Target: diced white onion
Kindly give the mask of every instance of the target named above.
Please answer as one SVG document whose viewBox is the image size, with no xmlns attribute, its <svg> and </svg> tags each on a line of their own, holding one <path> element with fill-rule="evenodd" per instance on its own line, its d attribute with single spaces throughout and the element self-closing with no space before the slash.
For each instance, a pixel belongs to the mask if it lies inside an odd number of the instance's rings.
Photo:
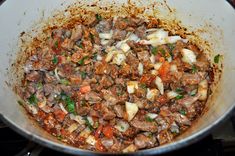
<svg viewBox="0 0 235 156">
<path fill-rule="evenodd" d="M 157 61 L 155 61 L 155 57 L 156 56 L 152 55 L 150 57 L 151 64 L 152 62 L 153 64 Z"/>
<path fill-rule="evenodd" d="M 207 99 L 207 97 L 208 83 L 206 79 L 202 81 L 201 81 L 198 86 L 198 94 L 202 95 L 199 97 L 199 100 L 203 101 Z"/>
<path fill-rule="evenodd" d="M 113 59 L 113 63 L 119 65 L 120 65 L 125 61 L 126 57 L 123 53 L 119 53 L 115 55 Z"/>
<path fill-rule="evenodd" d="M 61 81 L 61 80 L 58 74 L 58 71 L 57 66 L 54 71 L 56 79 L 59 81 Z"/>
<path fill-rule="evenodd" d="M 127 83 L 127 92 L 130 94 L 134 93 L 137 88 L 138 90 L 138 82 L 136 81 L 130 81 L 128 82 Z"/>
<path fill-rule="evenodd" d="M 180 40 L 183 39 L 179 36 L 170 36 L 168 37 L 167 38 L 167 43 L 175 43 Z"/>
<path fill-rule="evenodd" d="M 112 51 L 108 52 L 108 54 L 106 56 L 105 60 L 106 62 L 110 62 L 112 59 L 115 53 L 115 51 Z"/>
<path fill-rule="evenodd" d="M 151 74 L 153 75 L 157 75 L 158 73 L 158 71 L 156 70 L 151 70 Z"/>
<path fill-rule="evenodd" d="M 148 29 L 144 32 L 151 32 L 159 30 L 158 28 L 151 28 L 149 29 Z"/>
<path fill-rule="evenodd" d="M 196 62 L 196 56 L 194 52 L 188 49 L 182 49 L 182 57 L 183 55 L 182 61 L 188 63 L 192 65 L 192 64 Z"/>
<path fill-rule="evenodd" d="M 101 39 L 101 45 L 105 45 L 108 44 L 109 40 Z"/>
<path fill-rule="evenodd" d="M 163 30 L 164 29 L 158 29 L 158 30 L 154 32 L 147 36 L 147 40 L 148 38 L 149 40 L 155 38 L 159 39 L 157 40 L 162 40 L 166 38 L 167 36 L 168 38 L 168 32 Z"/>
<path fill-rule="evenodd" d="M 94 123 L 93 119 L 89 116 L 87 116 L 87 119 L 91 126 L 95 125 L 94 124 Z"/>
<path fill-rule="evenodd" d="M 128 40 L 138 42 L 140 39 L 138 36 L 132 33 L 131 35 L 130 33 L 130 37 L 129 35 Z"/>
<path fill-rule="evenodd" d="M 167 93 L 167 97 L 170 99 L 172 99 L 179 95 L 178 93 L 174 91 L 171 91 Z"/>
<path fill-rule="evenodd" d="M 156 70 L 160 69 L 160 68 L 162 65 L 163 64 L 159 62 L 155 64 L 154 65 L 154 69 Z"/>
<path fill-rule="evenodd" d="M 81 137 L 88 138 L 91 132 L 91 130 L 87 127 L 78 135 Z"/>
<path fill-rule="evenodd" d="M 62 103 L 59 103 L 59 105 L 62 111 L 66 114 L 68 114 L 67 110 L 65 109 Z"/>
<path fill-rule="evenodd" d="M 159 114 L 151 113 L 147 113 L 146 116 L 152 119 L 155 119 L 158 115 Z"/>
<path fill-rule="evenodd" d="M 148 88 L 147 87 L 147 92 L 146 97 L 147 99 L 153 102 L 156 98 L 158 96 L 159 92 L 157 89 L 151 89 L 151 90 Z"/>
<path fill-rule="evenodd" d="M 130 48 L 128 44 L 126 43 L 122 43 L 120 47 L 121 50 L 126 53 L 126 52 L 130 50 Z"/>
<path fill-rule="evenodd" d="M 102 39 L 107 39 L 108 40 L 112 38 L 112 34 L 113 34 L 111 30 L 109 33 L 99 33 L 99 37 Z"/>
<path fill-rule="evenodd" d="M 143 73 L 144 68 L 143 70 L 144 67 L 143 64 L 140 62 L 138 65 L 138 69 L 139 75 L 142 75 Z"/>
<path fill-rule="evenodd" d="M 99 62 L 100 61 L 102 60 L 102 56 L 98 54 L 96 58 Z"/>
<path fill-rule="evenodd" d="M 125 104 L 126 110 L 128 117 L 128 121 L 131 121 L 134 117 L 138 111 L 138 107 L 136 103 L 134 103 L 126 102 Z"/>
<path fill-rule="evenodd" d="M 157 86 L 159 90 L 162 95 L 164 94 L 164 88 L 163 83 L 160 77 L 156 76 L 155 83 Z"/>
<path fill-rule="evenodd" d="M 170 66 L 170 71 L 173 72 L 178 72 L 177 65 L 173 64 Z"/>
<path fill-rule="evenodd" d="M 69 133 L 71 133 L 77 129 L 78 128 L 78 124 L 74 123 L 71 125 L 70 125 L 68 129 L 67 129 Z"/>
<path fill-rule="evenodd" d="M 137 147 L 133 144 L 130 145 L 124 149 L 123 148 L 123 153 L 127 153 L 136 151 L 137 149 Z"/>
<path fill-rule="evenodd" d="M 70 119 L 71 119 L 77 122 L 82 125 L 85 124 L 85 121 L 82 116 L 71 114 L 69 114 Z"/>
<path fill-rule="evenodd" d="M 86 143 L 87 143 L 93 146 L 95 145 L 97 141 L 96 140 L 94 136 L 93 135 L 89 135 L 87 139 L 86 138 Z"/>
<path fill-rule="evenodd" d="M 28 108 L 30 112 L 34 115 L 38 113 L 38 111 L 36 107 L 32 105 L 27 105 Z"/>
<path fill-rule="evenodd" d="M 130 127 L 128 123 L 124 121 L 121 120 L 117 122 L 117 123 L 114 127 L 121 132 L 124 132 Z"/>
</svg>

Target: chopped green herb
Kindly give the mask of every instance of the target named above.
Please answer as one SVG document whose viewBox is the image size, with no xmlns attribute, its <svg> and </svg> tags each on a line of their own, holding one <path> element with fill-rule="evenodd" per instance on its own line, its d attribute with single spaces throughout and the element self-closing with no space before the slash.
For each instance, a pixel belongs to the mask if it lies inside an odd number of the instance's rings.
<svg viewBox="0 0 235 156">
<path fill-rule="evenodd" d="M 215 56 L 214 59 L 214 63 L 219 63 L 219 60 L 221 55 L 219 54 Z"/>
<path fill-rule="evenodd" d="M 123 131 L 124 130 L 124 126 L 121 125 L 120 127 Z"/>
<path fill-rule="evenodd" d="M 175 44 L 171 43 L 168 43 L 167 45 L 169 48 L 171 52 L 173 52 L 171 51 L 175 48 Z"/>
<path fill-rule="evenodd" d="M 81 71 L 80 74 L 83 80 L 84 79 L 85 79 L 87 75 L 88 74 L 84 71 Z"/>
<path fill-rule="evenodd" d="M 176 130 L 172 130 L 170 131 L 174 134 L 178 134 L 180 132 Z"/>
<path fill-rule="evenodd" d="M 22 106 L 23 104 L 23 102 L 19 100 L 18 101 L 17 100 L 18 104 Z"/>
<path fill-rule="evenodd" d="M 197 92 L 197 90 L 195 88 L 194 90 L 190 92 L 190 96 L 195 96 Z"/>
<path fill-rule="evenodd" d="M 94 53 L 92 56 L 93 61 L 94 60 L 97 60 L 97 53 Z"/>
<path fill-rule="evenodd" d="M 176 88 L 176 90 L 175 91 L 180 94 L 184 92 L 185 91 L 181 88 Z"/>
<path fill-rule="evenodd" d="M 62 92 L 61 94 L 61 98 L 65 103 L 69 112 L 72 113 L 76 114 L 75 113 L 75 102 L 67 95 L 65 94 L 67 93 Z"/>
<path fill-rule="evenodd" d="M 62 79 L 61 78 L 60 83 L 65 85 L 69 85 L 71 83 L 66 79 Z"/>
<path fill-rule="evenodd" d="M 192 73 L 196 73 L 197 71 L 197 69 L 195 65 L 193 65 L 192 68 Z"/>
<path fill-rule="evenodd" d="M 38 82 L 36 85 L 37 89 L 42 89 L 43 87 L 43 86 L 42 82 Z"/>
<path fill-rule="evenodd" d="M 153 47 L 151 51 L 152 54 L 155 55 L 157 54 L 157 48 L 155 47 Z"/>
<path fill-rule="evenodd" d="M 53 59 L 52 58 L 52 63 L 55 64 L 59 63 L 58 62 L 58 59 L 55 55 Z"/>
<path fill-rule="evenodd" d="M 147 89 L 147 88 L 146 84 L 142 83 L 141 82 L 140 87 L 143 89 Z"/>
<path fill-rule="evenodd" d="M 38 100 L 35 94 L 33 94 L 28 98 L 28 102 L 33 105 L 37 104 Z"/>
<path fill-rule="evenodd" d="M 84 57 L 80 60 L 78 62 L 79 65 L 84 65 L 84 61 L 89 58 L 87 57 L 89 56 L 86 56 Z"/>
<path fill-rule="evenodd" d="M 99 126 L 99 122 L 97 121 L 95 122 L 93 127 L 96 128 L 100 127 Z"/>
<path fill-rule="evenodd" d="M 78 46 L 79 48 L 83 48 L 82 44 L 79 44 Z"/>
<path fill-rule="evenodd" d="M 58 48 L 58 41 L 59 40 L 55 41 L 54 46 L 56 48 Z"/>
<path fill-rule="evenodd" d="M 102 16 L 99 14 L 97 14 L 95 15 L 97 20 L 100 21 L 102 20 Z"/>
<path fill-rule="evenodd" d="M 123 18 L 123 21 L 128 22 L 128 18 Z"/>
<path fill-rule="evenodd" d="M 153 119 L 148 116 L 147 116 L 145 117 L 146 121 L 151 122 L 153 122 L 155 120 Z"/>
<path fill-rule="evenodd" d="M 63 138 L 60 134 L 58 137 L 57 135 L 57 139 L 61 141 Z"/>
<path fill-rule="evenodd" d="M 88 117 L 84 117 L 85 123 L 92 132 L 94 129 L 93 127 L 87 118 Z"/>
<path fill-rule="evenodd" d="M 183 115 L 186 115 L 188 113 L 186 111 L 182 109 L 183 110 L 179 110 L 179 113 Z"/>
<path fill-rule="evenodd" d="M 91 32 L 89 35 L 89 36 L 92 42 L 94 42 L 94 36 Z"/>
<path fill-rule="evenodd" d="M 166 53 L 164 49 L 160 49 L 160 51 L 163 57 L 165 57 Z"/>
<path fill-rule="evenodd" d="M 176 97 L 177 101 L 179 99 L 181 99 L 185 96 L 181 95 L 177 95 Z"/>
</svg>

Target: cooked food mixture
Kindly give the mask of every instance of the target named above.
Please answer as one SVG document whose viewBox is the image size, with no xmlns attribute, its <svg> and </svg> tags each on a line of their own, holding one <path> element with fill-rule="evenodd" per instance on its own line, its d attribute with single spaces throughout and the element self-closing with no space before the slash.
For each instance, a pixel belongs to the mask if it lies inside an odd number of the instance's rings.
<svg viewBox="0 0 235 156">
<path fill-rule="evenodd" d="M 23 100 L 23 105 L 29 113 L 39 124 L 45 130 L 62 141 L 79 148 L 104 152 L 128 152 L 155 147 L 170 142 L 192 125 L 194 120 L 198 118 L 204 109 L 209 93 L 209 86 L 212 82 L 212 68 L 205 54 L 196 46 L 180 36 L 173 36 L 167 31 L 158 27 L 158 21 L 154 19 L 145 20 L 137 17 L 121 17 L 105 19 L 101 15 L 97 14 L 88 19 L 69 27 L 60 27 L 52 29 L 45 42 L 43 47 L 35 47 L 24 66 L 24 79 L 18 93 Z"/>
</svg>

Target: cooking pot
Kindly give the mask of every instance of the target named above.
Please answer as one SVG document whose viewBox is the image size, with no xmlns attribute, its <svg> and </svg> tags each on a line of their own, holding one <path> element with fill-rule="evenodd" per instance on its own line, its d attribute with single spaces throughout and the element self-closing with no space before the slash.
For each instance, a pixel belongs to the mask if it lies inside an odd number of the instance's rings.
<svg viewBox="0 0 235 156">
<path fill-rule="evenodd" d="M 19 37 L 26 31 L 36 34 L 35 30 L 40 29 L 40 25 L 55 13 L 56 15 L 56 10 L 63 10 L 69 5 L 74 6 L 76 5 L 85 6 L 81 3 L 91 4 L 95 4 L 102 7 L 110 5 L 114 8 L 122 10 L 122 5 L 126 3 L 126 8 L 133 9 L 137 6 L 141 8 L 146 8 L 146 11 L 139 12 L 139 14 L 151 15 L 170 23 L 179 23 L 171 26 L 172 29 L 178 29 L 179 25 L 184 26 L 191 34 L 191 39 L 194 39 L 198 46 L 208 53 L 212 61 L 215 55 L 222 54 L 221 60 L 222 64 L 216 65 L 224 68 L 220 79 L 208 101 L 206 110 L 200 118 L 195 122 L 193 126 L 184 133 L 178 137 L 172 142 L 155 148 L 138 151 L 131 154 L 144 154 L 149 155 L 156 154 L 160 154 L 175 150 L 186 146 L 197 141 L 207 134 L 217 125 L 229 115 L 235 104 L 235 13 L 234 9 L 224 0 L 177 0 L 161 1 L 153 0 L 149 1 L 139 0 L 133 1 L 121 0 L 114 2 L 110 0 L 93 1 L 88 0 L 80 3 L 76 0 L 58 0 L 54 1 L 42 0 L 8 0 L 0 6 L 0 73 L 0 97 L 1 101 L 0 110 L 0 116 L 11 128 L 29 139 L 42 145 L 56 150 L 73 154 L 85 155 L 98 154 L 102 153 L 79 149 L 65 144 L 59 141 L 37 126 L 28 116 L 17 102 L 18 98 L 12 89 L 12 84 L 18 81 L 11 69 L 11 65 L 14 61 L 19 51 Z M 124 12 L 127 14 L 131 12 Z M 200 40 L 195 39 L 200 38 Z"/>
</svg>

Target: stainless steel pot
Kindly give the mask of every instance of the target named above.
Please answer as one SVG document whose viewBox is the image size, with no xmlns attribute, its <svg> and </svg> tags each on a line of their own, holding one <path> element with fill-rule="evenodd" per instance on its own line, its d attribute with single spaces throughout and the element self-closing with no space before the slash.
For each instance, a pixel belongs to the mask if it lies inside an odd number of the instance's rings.
<svg viewBox="0 0 235 156">
<path fill-rule="evenodd" d="M 210 132 L 210 130 L 227 117 L 229 113 L 233 108 L 235 103 L 235 40 L 235 12 L 231 6 L 224 0 L 168 0 L 166 6 L 165 1 L 153 1 L 136 0 L 137 5 L 142 7 L 146 6 L 150 6 L 151 3 L 156 2 L 156 10 L 150 9 L 145 14 L 151 13 L 161 19 L 176 19 L 181 21 L 181 24 L 185 26 L 189 31 L 193 31 L 203 39 L 207 41 L 206 44 L 200 44 L 202 49 L 206 51 L 213 51 L 210 56 L 212 60 L 214 55 L 218 53 L 223 54 L 223 65 L 224 67 L 222 76 L 220 80 L 219 85 L 207 105 L 208 109 L 203 115 L 195 124 L 195 125 L 182 135 L 176 138 L 174 142 L 155 148 L 135 152 L 134 154 L 161 154 L 181 148 L 197 141 Z M 7 0 L 0 8 L 0 73 L 0 100 L 1 98 L 0 112 L 2 119 L 13 129 L 28 138 L 44 146 L 57 150 L 69 153 L 82 155 L 97 154 L 101 153 L 86 151 L 63 144 L 45 132 L 29 119 L 22 109 L 17 103 L 17 98 L 8 82 L 15 79 L 8 78 L 11 73 L 9 69 L 19 49 L 17 44 L 20 33 L 26 30 L 30 30 L 32 25 L 40 25 L 41 21 L 52 15 L 55 9 L 62 10 L 76 0 L 61 0 L 53 1 L 43 0 L 39 1 L 35 0 Z M 112 0 L 103 0 L 97 4 L 103 6 L 110 4 Z M 121 0 L 111 5 L 120 6 L 124 3 L 128 2 L 124 0 Z M 90 3 L 94 1 L 88 0 L 82 3 Z"/>
</svg>

